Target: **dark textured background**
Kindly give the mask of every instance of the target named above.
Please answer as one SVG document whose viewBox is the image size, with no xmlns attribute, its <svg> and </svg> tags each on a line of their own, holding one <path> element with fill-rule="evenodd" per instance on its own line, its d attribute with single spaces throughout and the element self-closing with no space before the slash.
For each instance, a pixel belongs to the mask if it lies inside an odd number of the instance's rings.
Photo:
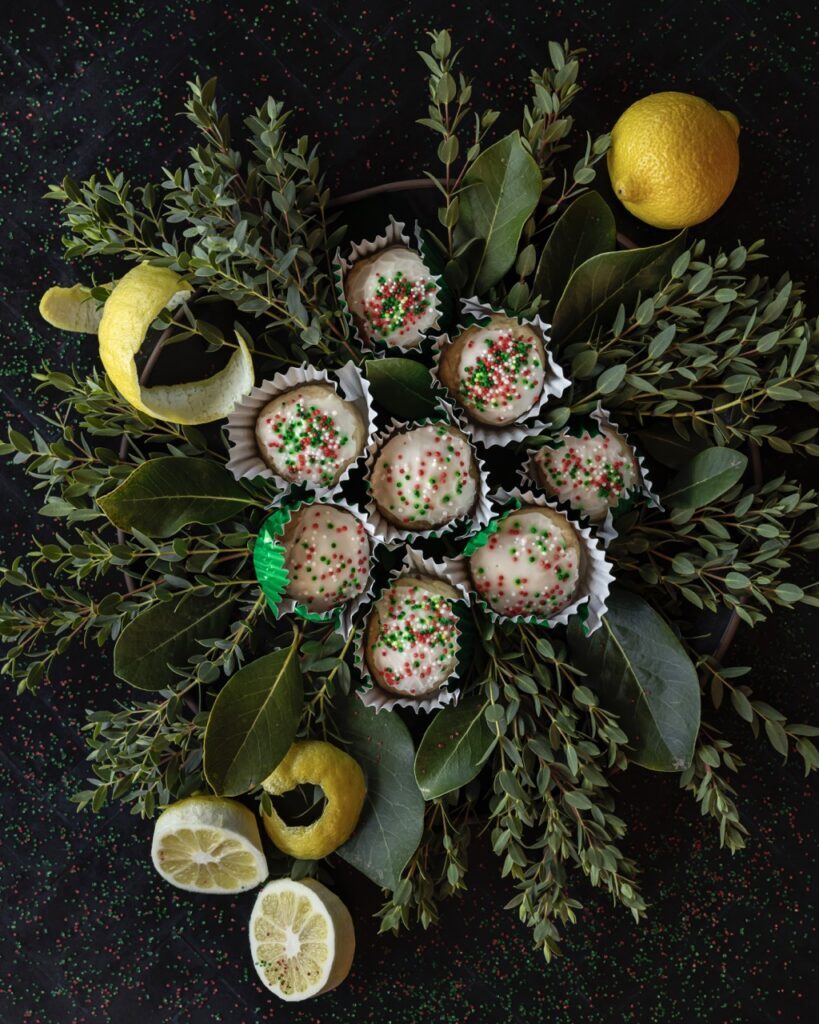
<svg viewBox="0 0 819 1024">
<path fill-rule="evenodd" d="M 569 1022 L 638 1024 L 796 1022 L 816 1019 L 816 819 L 797 763 L 783 767 L 769 748 L 726 720 L 726 730 L 753 765 L 737 780 L 738 800 L 752 834 L 747 851 L 731 859 L 674 779 L 633 771 L 623 779 L 618 808 L 629 824 L 628 851 L 641 862 L 652 913 L 642 929 L 578 880 L 577 893 L 588 904 L 566 940 L 566 957 L 548 967 L 530 947 L 528 932 L 502 907 L 509 895 L 483 842 L 475 843 L 469 894 L 447 905 L 437 931 L 378 938 L 372 918 L 379 894 L 343 872 L 336 886 L 357 920 L 359 950 L 350 979 L 338 992 L 294 1009 L 279 1003 L 257 984 L 244 937 L 253 895 L 215 901 L 188 896 L 158 882 L 148 859 L 151 826 L 117 810 L 78 816 L 66 799 L 87 773 L 78 728 L 85 707 L 110 705 L 118 696 L 107 655 L 88 650 L 66 663 L 63 676 L 36 697 L 17 698 L 4 683 L 0 787 L 3 903 L 0 966 L 1 1024 L 286 1022 Z M 271 92 L 295 108 L 294 126 L 321 141 L 331 184 L 343 190 L 419 173 L 430 161 L 429 139 L 412 123 L 424 104 L 420 68 L 413 51 L 427 28 L 450 25 L 466 48 L 463 69 L 475 75 L 479 101 L 510 111 L 520 103 L 529 67 L 544 65 L 547 39 L 565 37 L 589 49 L 577 117 L 592 133 L 608 129 L 624 107 L 648 91 L 670 88 L 696 92 L 737 114 L 742 124 L 740 181 L 728 204 L 705 231 L 727 245 L 766 236 L 772 273 L 788 268 L 815 288 L 817 281 L 817 18 L 812 4 L 683 2 L 530 4 L 437 3 L 344 5 L 133 2 L 9 3 L 0 19 L 0 129 L 0 367 L 8 423 L 32 423 L 37 404 L 27 373 L 41 361 L 92 366 L 94 345 L 50 330 L 36 316 L 37 297 L 46 286 L 81 273 L 61 263 L 57 210 L 40 199 L 47 183 L 67 172 L 82 178 L 107 163 L 139 178 L 182 160 L 188 125 L 177 117 L 187 77 L 219 74 L 225 101 L 237 118 Z M 739 639 L 734 660 L 754 665 L 752 685 L 795 719 L 817 718 L 815 614 L 799 611 Z M 4 553 L 24 548 L 35 521 L 21 473 L 4 470 L 1 502 Z"/>
</svg>

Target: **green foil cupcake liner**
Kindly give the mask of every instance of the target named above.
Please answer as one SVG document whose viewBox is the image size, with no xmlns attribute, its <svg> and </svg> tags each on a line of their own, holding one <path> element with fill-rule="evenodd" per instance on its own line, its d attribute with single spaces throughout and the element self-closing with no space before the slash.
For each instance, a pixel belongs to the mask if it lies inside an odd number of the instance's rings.
<svg viewBox="0 0 819 1024">
<path fill-rule="evenodd" d="M 503 309 L 480 303 L 477 297 L 461 300 L 464 323 L 460 325 L 452 338 L 444 333 L 435 339 L 433 351 L 433 375 L 451 403 L 460 426 L 475 440 L 487 447 L 505 445 L 522 441 L 543 429 L 545 425 L 544 412 L 550 400 L 560 397 L 571 384 L 549 351 L 550 325 L 537 316 L 527 319 L 510 314 Z M 544 368 L 544 384 L 539 400 L 520 420 L 507 426 L 497 427 L 475 421 L 459 403 L 457 396 L 448 391 L 440 381 L 440 361 L 447 347 L 457 338 L 457 334 L 487 319 L 493 315 L 503 315 L 515 320 L 522 326 L 528 327 L 539 336 L 543 345 L 546 362 Z"/>
<path fill-rule="evenodd" d="M 601 434 L 606 430 L 616 433 L 630 446 L 638 465 L 638 483 L 614 508 L 610 508 L 602 521 L 595 523 L 579 508 L 564 500 L 556 503 L 560 510 L 568 513 L 570 518 L 577 517 L 584 525 L 588 525 L 606 548 L 617 536 L 616 520 L 631 509 L 643 498 L 653 507 L 662 509 L 662 505 L 652 486 L 644 458 L 628 440 L 628 434 L 623 431 L 612 421 L 608 412 L 598 403 L 597 408 L 588 416 L 588 420 L 567 426 L 558 433 L 548 447 L 561 443 L 569 432 L 585 429 L 593 436 Z M 535 458 L 541 449 L 528 449 L 524 464 L 519 468 L 518 475 L 523 486 L 535 488 L 542 492 Z"/>
<path fill-rule="evenodd" d="M 388 581 L 370 600 L 354 639 L 353 648 L 354 662 L 362 677 L 362 685 L 357 688 L 356 694 L 363 704 L 374 708 L 376 712 L 392 710 L 397 707 L 409 708 L 417 713 L 423 711 L 429 713 L 445 706 L 454 706 L 460 698 L 459 682 L 466 674 L 473 655 L 475 638 L 472 618 L 469 612 L 470 596 L 470 584 L 466 564 L 463 558 L 437 560 L 428 558 L 412 547 L 407 547 L 402 564 L 390 574 Z M 365 646 L 368 615 L 381 595 L 397 580 L 408 575 L 444 580 L 460 593 L 461 598 L 452 604 L 459 621 L 459 647 L 456 668 L 434 693 L 418 697 L 397 694 L 381 687 L 371 674 L 366 659 Z"/>
<path fill-rule="evenodd" d="M 404 233 L 405 222 L 397 221 L 391 216 L 383 235 L 379 235 L 372 239 L 351 244 L 349 256 L 344 258 L 337 249 L 333 265 L 333 277 L 338 305 L 343 312 L 351 333 L 363 350 L 378 353 L 426 353 L 430 347 L 430 336 L 437 331 L 441 315 L 440 294 L 444 286 L 440 275 L 432 273 L 426 253 L 426 247 L 416 224 L 416 245 L 412 243 L 410 236 Z M 403 246 L 418 251 L 430 272 L 430 279 L 436 284 L 436 296 L 434 302 L 436 309 L 436 316 L 432 325 L 425 331 L 419 344 L 411 347 L 396 345 L 380 339 L 370 339 L 363 336 L 349 307 L 345 291 L 345 279 L 356 262 L 393 246 Z"/>
<path fill-rule="evenodd" d="M 255 574 L 271 610 L 278 616 L 293 614 L 307 621 L 334 623 L 345 638 L 350 634 L 357 611 L 371 599 L 373 590 L 372 566 L 375 543 L 371 526 L 358 510 L 342 499 L 322 500 L 313 495 L 294 498 L 277 508 L 264 520 L 253 550 L 253 562 Z M 296 510 L 319 503 L 336 507 L 348 512 L 361 522 L 370 540 L 369 585 L 363 592 L 340 606 L 321 612 L 312 612 L 304 605 L 284 595 L 289 579 L 285 563 L 285 551 L 279 540 Z"/>
<path fill-rule="evenodd" d="M 558 504 L 530 491 L 513 490 L 496 492 L 492 497 L 500 509 L 493 521 L 468 541 L 462 551 L 468 566 L 470 555 L 486 544 L 509 514 L 525 506 L 547 507 L 557 512 L 566 519 L 578 535 L 582 556 L 579 582 L 576 595 L 568 605 L 552 616 L 509 616 L 496 612 L 476 590 L 470 575 L 471 596 L 474 602 L 482 607 L 492 620 L 521 622 L 550 629 L 558 625 L 566 625 L 573 616 L 579 616 L 585 634 L 589 635 L 598 629 L 606 612 L 608 595 L 614 579 L 613 568 L 590 528 L 574 522 Z"/>
<path fill-rule="evenodd" d="M 484 465 L 471 438 L 458 424 L 444 418 L 440 420 L 424 419 L 408 423 L 392 419 L 388 427 L 375 437 L 367 452 L 365 461 L 367 497 L 364 507 L 368 519 L 377 538 L 387 543 L 408 542 L 415 538 L 435 538 L 460 534 L 470 535 L 484 526 L 490 521 L 493 511 L 488 492 L 487 475 Z M 475 504 L 469 515 L 459 517 L 444 525 L 426 530 L 414 530 L 399 526 L 381 514 L 371 493 L 369 482 L 378 454 L 386 443 L 394 436 L 422 426 L 433 425 L 439 422 L 458 429 L 463 433 L 469 443 L 478 473 L 478 480 Z M 451 413 L 449 406 L 442 401 L 445 413 Z"/>
</svg>

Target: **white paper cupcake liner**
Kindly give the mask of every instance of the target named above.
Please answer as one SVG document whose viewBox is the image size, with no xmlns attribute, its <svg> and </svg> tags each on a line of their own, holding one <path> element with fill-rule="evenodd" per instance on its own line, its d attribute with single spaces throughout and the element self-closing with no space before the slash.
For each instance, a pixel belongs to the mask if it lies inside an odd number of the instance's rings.
<svg viewBox="0 0 819 1024">
<path fill-rule="evenodd" d="M 507 444 L 521 441 L 544 428 L 546 421 L 542 418 L 547 405 L 552 398 L 559 398 L 571 384 L 549 351 L 550 324 L 545 323 L 539 316 L 529 319 L 511 316 L 502 309 L 483 304 L 474 298 L 461 300 L 462 315 L 474 317 L 477 322 L 491 315 L 508 316 L 539 335 L 544 348 L 545 360 L 543 389 L 538 402 L 516 423 L 503 427 L 495 427 L 475 421 L 458 402 L 458 398 L 446 389 L 439 377 L 440 361 L 445 349 L 454 340 L 444 333 L 435 339 L 433 349 L 433 375 L 452 404 L 459 423 L 473 438 L 488 447 Z M 467 326 L 458 326 L 457 333 L 467 330 Z"/>
<path fill-rule="evenodd" d="M 443 416 L 440 420 L 425 419 L 411 422 L 405 422 L 392 419 L 387 427 L 376 435 L 366 452 L 365 463 L 367 495 L 364 507 L 368 518 L 378 539 L 386 543 L 396 543 L 402 541 L 410 541 L 415 538 L 435 538 L 447 535 L 470 536 L 484 527 L 491 519 L 493 510 L 489 496 L 486 469 L 469 435 L 463 431 L 470 446 L 478 475 L 477 493 L 474 507 L 468 515 L 459 517 L 444 525 L 425 530 L 413 530 L 399 526 L 388 519 L 380 512 L 368 486 L 377 457 L 384 445 L 395 435 L 407 432 L 418 427 L 441 422 L 449 426 L 461 427 Z M 445 412 L 450 412 L 449 407 L 441 401 Z"/>
<path fill-rule="evenodd" d="M 390 711 L 397 707 L 411 708 L 415 713 L 422 711 L 429 713 L 448 705 L 453 706 L 459 702 L 460 689 L 455 686 L 461 680 L 458 667 L 436 692 L 417 698 L 400 695 L 383 689 L 370 673 L 365 654 L 366 615 L 361 628 L 357 630 L 353 643 L 355 662 L 365 686 L 356 690 L 357 697 L 364 705 L 374 708 L 377 713 L 383 710 Z M 466 561 L 462 558 L 436 560 L 425 557 L 422 553 L 411 547 L 407 547 L 401 565 L 391 573 L 387 582 L 377 596 L 390 587 L 396 579 L 406 575 L 417 575 L 444 580 L 461 593 L 464 604 L 470 604 L 470 586 Z M 374 607 L 377 597 L 372 597 L 370 604 Z"/>
<path fill-rule="evenodd" d="M 377 235 L 374 239 L 351 243 L 349 257 L 341 257 L 340 249 L 336 251 L 333 267 L 333 273 L 337 299 L 339 306 L 344 313 L 352 335 L 364 350 L 387 352 L 417 352 L 421 350 L 426 339 L 437 330 L 441 314 L 439 296 L 437 291 L 434 302 L 436 314 L 432 324 L 426 331 L 422 332 L 422 341 L 417 345 L 411 347 L 398 345 L 379 339 L 370 339 L 362 336 L 347 302 L 344 286 L 346 276 L 358 260 L 371 256 L 392 246 L 403 246 L 414 249 L 424 258 L 418 226 L 416 224 L 416 245 L 404 231 L 405 222 L 396 221 L 391 214 L 383 235 Z M 441 277 L 429 271 L 429 279 L 435 282 L 437 289 L 441 288 Z"/>
<path fill-rule="evenodd" d="M 544 495 L 516 489 L 500 490 L 492 495 L 493 500 L 501 507 L 496 518 L 501 519 L 509 510 L 503 508 L 512 501 L 518 501 L 521 506 L 531 506 L 547 507 L 565 517 L 579 537 L 582 554 L 580 574 L 576 595 L 572 602 L 552 616 L 506 616 L 494 611 L 475 589 L 470 578 L 470 585 L 473 601 L 485 609 L 489 617 L 497 621 L 525 622 L 534 625 L 544 625 L 551 628 L 557 625 L 566 625 L 572 616 L 579 614 L 583 615 L 583 630 L 587 636 L 599 629 L 607 609 L 607 599 L 614 579 L 613 568 L 590 527 L 573 522 L 557 503 L 546 499 Z"/>
<path fill-rule="evenodd" d="M 350 513 L 362 524 L 369 538 L 370 548 L 368 567 L 369 585 L 360 594 L 343 604 L 320 613 L 300 614 L 296 609 L 305 607 L 294 599 L 283 596 L 274 612 L 278 616 L 297 614 L 305 621 L 322 622 L 330 622 L 337 618 L 339 631 L 346 640 L 352 630 L 354 621 L 360 609 L 371 601 L 374 593 L 374 582 L 373 571 L 375 559 L 375 550 L 378 544 L 371 525 L 359 509 L 352 505 L 339 495 L 331 499 L 311 495 L 290 501 L 276 502 L 270 506 L 270 513 L 288 511 L 292 513 L 304 507 L 316 504 L 332 505 Z"/>
<path fill-rule="evenodd" d="M 322 498 L 329 498 L 338 493 L 355 468 L 359 464 L 376 433 L 376 415 L 373 407 L 369 383 L 356 365 L 351 361 L 334 371 L 321 370 L 309 364 L 304 364 L 276 374 L 271 380 L 265 380 L 236 405 L 226 424 L 230 446 L 228 468 L 237 480 L 258 477 L 272 480 L 286 492 L 301 486 Z M 365 443 L 361 453 L 344 471 L 336 484 L 327 487 L 306 481 L 299 483 L 289 481 L 274 472 L 261 457 L 255 435 L 256 422 L 261 409 L 276 396 L 303 385 L 315 383 L 329 383 L 342 398 L 354 405 L 366 427 Z"/>
<path fill-rule="evenodd" d="M 608 412 L 598 403 L 597 408 L 588 417 L 596 422 L 601 430 L 609 430 L 617 434 L 626 441 L 634 454 L 638 464 L 638 484 L 636 490 L 646 498 L 649 504 L 658 509 L 663 507 L 652 486 L 644 458 L 628 440 L 628 434 L 623 431 L 612 421 Z M 589 526 L 606 548 L 618 535 L 615 516 L 612 509 L 608 510 L 605 519 L 598 523 L 594 523 L 579 509 L 574 508 L 568 501 L 559 501 L 557 506 L 571 518 L 576 517 L 584 524 Z M 540 449 L 528 449 L 525 454 L 525 461 L 517 472 L 523 486 L 541 489 L 535 458 Z M 573 429 L 568 425 L 555 436 L 554 442 L 561 441 Z"/>
</svg>

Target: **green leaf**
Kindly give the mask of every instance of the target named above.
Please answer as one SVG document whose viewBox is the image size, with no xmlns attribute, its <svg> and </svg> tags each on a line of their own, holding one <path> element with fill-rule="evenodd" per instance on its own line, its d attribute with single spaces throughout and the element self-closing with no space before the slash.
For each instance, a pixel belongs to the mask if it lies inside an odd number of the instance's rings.
<svg viewBox="0 0 819 1024">
<path fill-rule="evenodd" d="M 484 151 L 476 160 L 464 177 L 460 203 L 460 215 L 454 239 L 459 246 L 472 237 L 482 239 L 485 243 L 476 271 L 473 288 L 480 295 L 500 281 L 515 262 L 518 245 L 524 225 L 536 208 L 542 190 L 542 177 L 537 164 L 523 145 L 518 132 L 513 132 Z"/>
<path fill-rule="evenodd" d="M 576 199 L 557 221 L 544 247 L 534 280 L 532 290 L 554 309 L 563 292 L 572 273 L 583 263 L 594 256 L 614 250 L 616 243 L 616 227 L 614 217 L 608 205 L 597 192 L 590 191 Z"/>
<path fill-rule="evenodd" d="M 303 688 L 296 641 L 289 648 L 276 651 L 246 665 L 234 674 L 218 695 L 209 716 L 204 739 L 204 775 L 217 794 L 231 796 L 243 794 L 260 784 L 276 767 L 285 755 L 295 738 L 303 705 Z"/>
<path fill-rule="evenodd" d="M 671 507 L 697 509 L 708 505 L 727 491 L 742 477 L 746 469 L 748 460 L 744 454 L 733 449 L 720 447 L 712 447 L 698 453 L 680 471 L 671 482 L 663 498 Z"/>
<path fill-rule="evenodd" d="M 365 364 L 365 373 L 370 383 L 373 399 L 388 412 L 399 418 L 412 420 L 435 416 L 439 410 L 433 392 L 433 380 L 430 371 L 422 364 L 411 359 L 399 357 L 388 357 L 379 359 L 370 359 Z"/>
<path fill-rule="evenodd" d="M 171 686 L 180 677 L 171 671 L 171 667 L 184 667 L 191 655 L 202 653 L 201 640 L 214 638 L 222 639 L 226 628 L 230 621 L 235 595 L 223 592 L 221 596 L 196 597 L 184 595 L 172 603 L 161 602 L 153 604 L 130 622 L 121 633 L 114 646 L 114 672 L 117 677 L 140 689 L 157 691 Z"/>
<path fill-rule="evenodd" d="M 692 433 L 688 440 L 684 439 L 672 430 L 665 430 L 659 427 L 647 427 L 638 431 L 636 435 L 640 447 L 665 466 L 677 470 L 691 458 L 692 453 L 704 447 L 704 441 L 697 435 Z"/>
<path fill-rule="evenodd" d="M 700 690 L 695 667 L 666 621 L 641 598 L 616 586 L 611 592 L 602 627 L 587 638 L 576 618 L 570 622 L 568 638 L 574 661 L 586 674 L 585 684 L 598 695 L 603 706 L 618 715 L 620 727 L 627 733 L 632 748 L 631 757 L 638 764 L 656 771 L 681 771 L 691 763 L 700 721 Z"/>
<path fill-rule="evenodd" d="M 438 712 L 424 735 L 415 758 L 415 777 L 424 799 L 431 800 L 464 786 L 478 774 L 486 757 L 496 742 L 497 735 L 487 724 L 484 713 L 486 702 L 478 695 L 464 699 L 454 707 L 445 708 Z"/>
<path fill-rule="evenodd" d="M 395 891 L 402 871 L 421 841 L 423 830 L 424 801 L 413 777 L 414 748 L 408 729 L 397 714 L 388 712 L 377 713 L 352 695 L 340 708 L 336 721 L 341 735 L 352 743 L 349 751 L 363 768 L 367 781 L 367 797 L 364 811 L 354 834 L 337 852 L 346 861 L 380 887 Z"/>
<path fill-rule="evenodd" d="M 589 259 L 573 272 L 559 301 L 552 318 L 552 333 L 558 344 L 564 346 L 573 342 L 586 340 L 597 330 L 607 326 L 621 303 L 629 309 L 640 294 L 645 296 L 654 292 L 662 281 L 669 276 L 673 264 L 685 246 L 685 230 L 665 242 L 646 248 L 603 253 Z"/>
<path fill-rule="evenodd" d="M 210 525 L 237 515 L 253 501 L 224 466 L 211 460 L 172 456 L 150 460 L 138 466 L 121 485 L 98 501 L 100 508 L 114 525 L 126 531 L 138 531 L 149 537 L 164 538 L 172 536 L 184 526 L 194 523 Z"/>
</svg>

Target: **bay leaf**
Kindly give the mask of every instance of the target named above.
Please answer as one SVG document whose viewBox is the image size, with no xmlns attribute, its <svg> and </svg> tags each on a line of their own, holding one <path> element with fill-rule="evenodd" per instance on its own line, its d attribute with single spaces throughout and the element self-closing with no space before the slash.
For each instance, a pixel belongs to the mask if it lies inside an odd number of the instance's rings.
<svg viewBox="0 0 819 1024">
<path fill-rule="evenodd" d="M 303 685 L 297 649 L 295 644 L 261 657 L 238 670 L 219 693 L 210 713 L 205 733 L 203 766 L 205 777 L 218 795 L 235 796 L 245 793 L 261 783 L 278 765 L 295 739 L 303 705 Z"/>
<path fill-rule="evenodd" d="M 98 500 L 99 506 L 113 524 L 126 531 L 138 531 L 152 538 L 170 538 L 183 527 L 195 523 L 208 525 L 220 522 L 241 512 L 254 501 L 224 466 L 209 459 L 169 456 L 150 460 L 141 464 L 113 491 Z"/>
<path fill-rule="evenodd" d="M 114 647 L 114 672 L 117 677 L 140 689 L 157 691 L 171 686 L 180 677 L 171 671 L 171 667 L 184 667 L 191 655 L 203 653 L 199 641 L 212 638 L 222 639 L 230 620 L 235 599 L 234 595 L 223 590 L 221 594 L 198 597 L 184 594 L 173 602 L 154 604 L 134 618 L 122 631 Z"/>
<path fill-rule="evenodd" d="M 710 447 L 696 454 L 679 472 L 671 482 L 663 496 L 664 500 L 672 507 L 695 509 L 702 508 L 717 499 L 741 479 L 747 468 L 748 460 L 745 454 L 734 449 L 722 447 Z"/>
<path fill-rule="evenodd" d="M 424 801 L 413 776 L 414 747 L 407 727 L 396 713 L 378 712 L 362 704 L 354 694 L 340 707 L 337 719 L 340 734 L 351 742 L 348 751 L 362 767 L 367 781 L 367 795 L 364 811 L 354 834 L 337 852 L 346 861 L 380 887 L 394 891 L 400 879 L 401 872 L 420 843 L 423 833 Z"/>
<path fill-rule="evenodd" d="M 554 310 L 572 273 L 583 263 L 594 256 L 614 250 L 616 243 L 616 226 L 613 214 L 609 206 L 597 192 L 589 191 L 572 202 L 555 224 L 543 249 L 531 290 Z"/>
<path fill-rule="evenodd" d="M 464 786 L 476 776 L 497 739 L 496 733 L 487 725 L 484 713 L 486 702 L 478 695 L 463 699 L 455 707 L 445 707 L 436 714 L 424 735 L 415 758 L 415 777 L 421 792 L 426 800 L 431 800 Z"/>
<path fill-rule="evenodd" d="M 370 359 L 365 364 L 365 370 L 374 400 L 390 414 L 400 419 L 413 420 L 436 416 L 438 409 L 433 392 L 433 380 L 429 369 L 416 360 L 400 357 L 387 357 L 379 359 Z"/>
<path fill-rule="evenodd" d="M 596 694 L 604 707 L 618 716 L 620 725 L 630 740 L 632 761 L 655 771 L 681 771 L 690 765 L 700 722 L 700 691 L 696 668 L 667 622 L 641 597 L 615 586 L 609 596 L 608 609 L 601 628 L 587 638 L 576 616 L 569 625 L 568 640 L 574 663 L 586 673 L 584 684 Z"/>
<path fill-rule="evenodd" d="M 560 346 L 587 340 L 599 329 L 606 328 L 622 303 L 628 311 L 641 293 L 644 297 L 651 294 L 668 275 L 675 260 L 685 248 L 686 232 L 682 231 L 666 241 L 653 246 L 598 254 L 587 260 L 574 270 L 558 302 L 552 317 L 552 336 Z"/>
<path fill-rule="evenodd" d="M 475 269 L 473 290 L 480 295 L 499 282 L 515 262 L 518 245 L 524 225 L 536 208 L 542 189 L 542 176 L 537 164 L 523 144 L 516 130 L 488 148 L 477 159 L 463 178 L 463 190 L 460 195 L 460 216 L 456 227 L 455 242 L 460 245 L 473 238 L 482 239 L 485 243 Z"/>
</svg>

